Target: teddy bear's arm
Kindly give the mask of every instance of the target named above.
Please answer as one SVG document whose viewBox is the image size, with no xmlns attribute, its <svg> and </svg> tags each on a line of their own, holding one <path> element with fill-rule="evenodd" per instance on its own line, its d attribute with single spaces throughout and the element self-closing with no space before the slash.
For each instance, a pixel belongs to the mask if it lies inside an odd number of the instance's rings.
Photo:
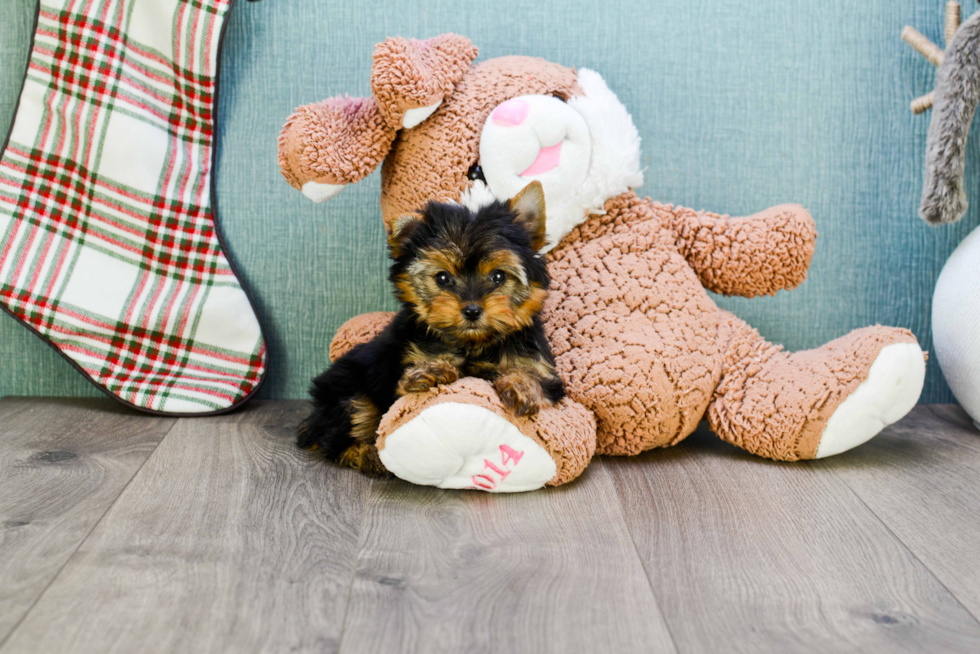
<svg viewBox="0 0 980 654">
<path fill-rule="evenodd" d="M 707 289 L 721 294 L 748 297 L 775 294 L 778 290 L 795 288 L 804 281 L 815 248 L 816 232 L 814 221 L 803 207 L 796 205 L 780 205 L 751 216 L 737 218 L 676 207 L 670 209 L 670 220 L 676 236 L 676 245 Z"/>
</svg>

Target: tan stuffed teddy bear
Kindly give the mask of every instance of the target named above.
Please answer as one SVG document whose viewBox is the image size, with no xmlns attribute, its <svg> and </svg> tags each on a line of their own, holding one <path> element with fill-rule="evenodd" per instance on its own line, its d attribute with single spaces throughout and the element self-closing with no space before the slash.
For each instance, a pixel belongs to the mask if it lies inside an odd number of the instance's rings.
<svg viewBox="0 0 980 654">
<path fill-rule="evenodd" d="M 579 476 L 593 454 L 628 455 L 681 442 L 705 416 L 718 436 L 756 455 L 786 461 L 824 457 L 854 448 L 906 414 L 916 403 L 924 381 L 924 355 L 908 330 L 877 326 L 857 330 L 812 351 L 789 353 L 763 339 L 753 327 L 715 305 L 705 290 L 753 298 L 798 286 L 806 276 L 816 237 L 813 220 L 801 206 L 783 205 L 743 218 L 699 212 L 638 197 L 632 189 L 642 184 L 639 137 L 628 112 L 597 73 L 523 56 L 501 57 L 470 66 L 478 53 L 466 38 L 450 34 L 423 41 L 391 38 L 374 49 L 371 98 L 338 97 L 300 108 L 287 122 L 279 141 L 279 163 L 286 179 L 311 199 L 322 202 L 367 175 L 383 161 L 381 213 L 388 232 L 395 217 L 419 210 L 428 200 L 455 201 L 475 208 L 494 199 L 509 199 L 533 179 L 545 187 L 548 241 L 546 257 L 553 284 L 544 315 L 549 338 L 570 399 L 531 418 L 509 416 L 488 382 L 470 378 L 421 394 L 401 398 L 382 419 L 378 441 L 382 462 L 395 475 L 418 484 L 517 492 L 565 482 Z M 330 349 L 334 358 L 381 330 L 391 315 L 374 313 L 354 318 L 340 329 Z"/>
</svg>

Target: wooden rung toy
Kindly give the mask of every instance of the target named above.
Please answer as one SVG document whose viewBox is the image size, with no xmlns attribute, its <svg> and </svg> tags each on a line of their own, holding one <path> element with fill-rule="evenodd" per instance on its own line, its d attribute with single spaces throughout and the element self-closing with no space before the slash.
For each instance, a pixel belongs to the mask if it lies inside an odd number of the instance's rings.
<svg viewBox="0 0 980 654">
<path fill-rule="evenodd" d="M 940 66 L 944 60 L 944 51 L 916 29 L 910 26 L 905 26 L 901 33 L 901 38 L 914 49 L 935 66 Z M 961 3 L 952 0 L 946 3 L 944 44 L 948 47 L 961 23 Z M 913 100 L 910 105 L 911 110 L 917 115 L 932 107 L 934 100 L 934 91 Z"/>
</svg>

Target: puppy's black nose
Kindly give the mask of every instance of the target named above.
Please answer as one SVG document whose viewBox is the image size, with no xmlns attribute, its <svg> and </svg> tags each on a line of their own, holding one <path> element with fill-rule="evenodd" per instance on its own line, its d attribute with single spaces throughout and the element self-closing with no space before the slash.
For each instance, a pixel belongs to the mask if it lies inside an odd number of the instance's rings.
<svg viewBox="0 0 980 654">
<path fill-rule="evenodd" d="M 465 318 L 470 321 L 475 321 L 479 319 L 483 312 L 483 309 L 479 305 L 473 304 L 469 304 L 462 309 L 462 313 Z"/>
</svg>

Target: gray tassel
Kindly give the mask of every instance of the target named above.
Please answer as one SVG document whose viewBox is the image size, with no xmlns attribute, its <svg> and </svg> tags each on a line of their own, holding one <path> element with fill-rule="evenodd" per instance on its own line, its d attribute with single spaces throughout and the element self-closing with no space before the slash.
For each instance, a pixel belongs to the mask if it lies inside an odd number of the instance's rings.
<svg viewBox="0 0 980 654">
<path fill-rule="evenodd" d="M 980 11 L 962 25 L 947 48 L 944 61 L 939 68 L 933 113 L 927 140 L 925 181 L 919 215 L 930 224 L 942 224 L 956 222 L 967 212 L 968 204 L 963 184 L 965 149 L 969 131 L 980 96 Z"/>
</svg>

